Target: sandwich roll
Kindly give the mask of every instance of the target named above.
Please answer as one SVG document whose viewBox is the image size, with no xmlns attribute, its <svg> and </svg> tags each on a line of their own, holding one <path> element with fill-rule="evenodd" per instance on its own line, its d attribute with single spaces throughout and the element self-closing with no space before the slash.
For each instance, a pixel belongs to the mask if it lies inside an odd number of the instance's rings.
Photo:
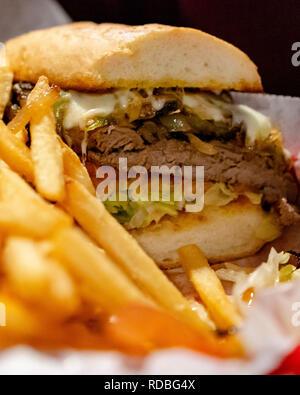
<svg viewBox="0 0 300 395">
<path fill-rule="evenodd" d="M 118 194 L 104 202 L 106 209 L 134 236 L 149 255 L 163 268 L 179 266 L 177 250 L 187 244 L 197 244 L 211 262 L 230 260 L 254 254 L 266 243 L 280 236 L 285 227 L 299 221 L 299 187 L 293 171 L 293 165 L 284 148 L 281 133 L 273 128 L 272 120 L 248 106 L 236 104 L 229 91 L 252 92 L 263 92 L 262 83 L 257 68 L 247 55 L 230 44 L 199 30 L 159 25 L 131 26 L 82 22 L 30 33 L 9 41 L 6 45 L 7 57 L 13 71 L 15 80 L 11 101 L 4 112 L 8 122 L 15 111 L 23 106 L 34 85 L 42 75 L 61 88 L 61 95 L 54 108 L 58 133 L 67 145 L 73 149 L 87 167 L 97 189 L 102 182 L 97 176 L 97 169 L 109 166 L 118 174 L 121 160 L 125 160 L 129 170 L 134 166 L 142 167 L 150 179 L 152 167 L 166 168 L 204 167 L 204 204 L 198 212 L 189 212 L 184 201 L 175 199 L 174 186 L 171 181 L 170 201 L 164 201 L 161 196 L 154 201 L 150 199 L 122 200 Z M 130 187 L 120 192 L 130 195 Z"/>
</svg>

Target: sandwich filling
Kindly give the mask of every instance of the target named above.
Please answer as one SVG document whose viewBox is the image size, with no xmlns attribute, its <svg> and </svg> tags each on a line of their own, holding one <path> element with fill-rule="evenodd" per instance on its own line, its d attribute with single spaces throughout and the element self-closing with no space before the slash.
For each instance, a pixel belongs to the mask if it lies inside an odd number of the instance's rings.
<svg viewBox="0 0 300 395">
<path fill-rule="evenodd" d="M 248 199 L 254 204 L 260 204 L 266 211 L 275 210 L 284 226 L 299 220 L 296 208 L 298 196 L 298 184 L 292 172 L 292 163 L 283 149 L 280 134 L 273 130 L 269 119 L 263 115 L 246 106 L 236 105 L 228 92 L 206 92 L 195 89 L 179 89 L 127 90 L 123 89 L 94 93 L 82 93 L 74 91 L 62 91 L 60 99 L 54 107 L 59 133 L 67 144 L 81 156 L 84 161 L 93 163 L 97 166 L 111 166 L 117 169 L 120 158 L 126 158 L 129 167 L 140 165 L 150 170 L 152 166 L 204 166 L 205 184 L 205 204 L 224 206 L 242 197 Z M 115 217 L 129 229 L 142 228 L 159 221 L 165 216 L 175 216 L 184 210 L 182 202 L 117 202 L 106 201 L 106 207 Z M 6 111 L 7 118 L 11 119 L 24 103 L 33 86 L 27 83 L 18 83 L 14 85 L 12 101 Z"/>
</svg>

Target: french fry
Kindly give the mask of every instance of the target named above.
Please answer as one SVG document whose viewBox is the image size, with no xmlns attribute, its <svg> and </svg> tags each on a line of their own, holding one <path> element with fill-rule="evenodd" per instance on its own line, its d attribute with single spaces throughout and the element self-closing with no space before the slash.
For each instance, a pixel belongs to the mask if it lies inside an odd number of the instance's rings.
<svg viewBox="0 0 300 395">
<path fill-rule="evenodd" d="M 52 350 L 56 351 L 59 349 L 69 349 L 88 350 L 90 349 L 94 351 L 107 349 L 108 347 L 113 348 L 113 345 L 109 343 L 103 333 L 96 333 L 92 331 L 81 322 L 71 320 L 63 325 L 55 325 L 47 323 L 42 328 L 42 332 L 39 333 L 31 343 L 34 347 L 43 349 L 44 350 Z"/>
<path fill-rule="evenodd" d="M 136 349 L 147 351 L 159 347 L 183 346 L 222 357 L 236 357 L 242 355 L 240 341 L 234 336 L 218 337 L 215 330 L 228 331 L 239 326 L 240 317 L 234 306 L 227 297 L 220 281 L 202 253 L 196 246 L 184 247 L 178 252 L 184 268 L 202 300 L 204 314 L 206 309 L 216 325 L 201 316 L 137 243 L 135 239 L 108 213 L 101 201 L 97 199 L 94 186 L 87 170 L 78 157 L 57 135 L 53 105 L 59 98 L 59 88 L 50 87 L 47 77 L 41 77 L 29 96 L 26 104 L 7 126 L 0 120 L 0 254 L 1 262 L 0 280 L 2 287 L 0 298 L 0 318 L 4 308 L 7 327 L 0 328 L 0 347 L 21 343 L 39 346 L 103 347 L 105 339 L 116 341 L 130 353 Z M 2 63 L 0 53 L 0 119 L 9 98 L 13 77 L 6 64 Z M 108 332 L 97 326 L 97 331 L 91 332 L 86 325 L 88 318 L 102 320 L 107 313 L 115 315 L 114 325 L 108 324 L 106 328 Z M 25 127 L 30 123 L 31 147 L 26 146 L 28 135 Z M 73 217 L 84 230 L 74 227 Z M 35 185 L 37 193 L 23 178 Z M 7 340 L 2 341 L 2 328 Z M 55 206 L 43 199 L 59 203 Z M 72 339 L 82 335 L 84 340 Z M 56 206 L 63 207 L 70 215 Z"/>
<path fill-rule="evenodd" d="M 28 133 L 26 129 L 22 129 L 24 130 L 21 130 L 15 134 L 15 135 L 19 140 L 25 144 L 27 144 L 29 141 L 29 137 Z"/>
<path fill-rule="evenodd" d="M 151 303 L 142 293 L 114 263 L 108 255 L 94 244 L 85 236 L 83 232 L 75 228 L 61 229 L 53 238 L 55 252 L 67 269 L 78 282 L 79 286 L 84 297 L 91 302 L 99 305 L 107 312 L 111 313 L 126 305 L 134 302 L 136 303 L 149 305 Z"/>
<path fill-rule="evenodd" d="M 43 252 L 43 248 L 40 248 L 38 243 L 31 240 L 23 238 L 11 237 L 6 242 L 2 257 L 4 268 L 10 287 L 17 296 L 37 307 L 43 311 L 47 311 L 51 313 L 55 320 L 69 317 L 76 311 L 79 306 L 79 300 L 72 280 L 60 265 L 53 259 L 46 256 Z"/>
<path fill-rule="evenodd" d="M 227 263 L 226 261 L 225 266 L 226 269 L 235 271 L 247 274 L 250 274 L 256 269 L 253 267 L 239 266 L 235 264 L 228 262 Z"/>
<path fill-rule="evenodd" d="M 5 44 L 1 43 L 0 44 L 0 68 L 8 67 L 8 63 L 6 53 L 6 49 Z"/>
<path fill-rule="evenodd" d="M 0 347 L 3 347 L 4 343 L 1 341 L 5 335 L 5 338 L 9 336 L 20 339 L 24 339 L 40 332 L 41 327 L 38 319 L 33 315 L 31 313 L 25 305 L 10 295 L 0 292 L 0 300 L 1 314 L 5 319 L 0 327 Z"/>
<path fill-rule="evenodd" d="M 66 182 L 66 199 L 63 205 L 89 235 L 103 247 L 112 257 L 128 274 L 137 284 L 142 289 L 153 298 L 156 303 L 195 327 L 204 335 L 211 337 L 211 330 L 208 325 L 201 320 L 197 313 L 193 311 L 189 303 L 171 282 L 167 278 L 161 271 L 154 262 L 143 250 L 133 238 L 107 211 L 102 202 L 90 194 L 85 187 L 75 180 L 69 179 Z"/>
<path fill-rule="evenodd" d="M 41 118 L 34 117 L 31 122 L 31 153 L 34 166 L 34 175 L 36 188 L 40 195 L 49 200 L 60 202 L 64 199 L 65 193 L 63 162 L 62 150 L 56 132 L 56 123 L 54 114 L 51 107 L 46 114 Z"/>
<path fill-rule="evenodd" d="M 0 158 L 4 160 L 12 169 L 22 176 L 24 176 L 29 182 L 33 182 L 33 165 L 29 148 L 16 136 L 12 134 L 5 124 L 0 120 Z"/>
<path fill-rule="evenodd" d="M 241 319 L 238 312 L 225 293 L 224 289 L 214 270 L 210 266 L 203 252 L 195 245 L 181 247 L 178 251 L 181 263 L 186 273 L 195 287 L 202 301 L 206 306 L 218 329 L 222 331 L 228 331 L 239 326 Z"/>
<path fill-rule="evenodd" d="M 165 348 L 184 347 L 192 349 L 199 352 L 203 352 L 221 358 L 237 358 L 243 356 L 243 351 L 237 339 L 233 337 L 222 338 L 214 342 L 207 342 L 205 338 L 201 337 L 198 332 L 165 312 L 159 311 L 147 306 L 140 306 L 132 305 L 120 311 L 114 316 L 114 320 L 110 320 L 106 325 L 105 332 L 109 338 L 127 352 L 141 354 L 146 353 L 158 348 Z"/>
<path fill-rule="evenodd" d="M 56 87 L 50 87 L 48 81 L 47 77 L 40 77 L 36 85 L 28 97 L 26 104 L 18 113 L 14 119 L 8 124 L 8 128 L 14 133 L 18 133 L 19 131 L 24 130 L 29 123 L 33 117 L 42 117 L 55 103 L 59 98 L 60 89 Z"/>
<path fill-rule="evenodd" d="M 0 162 L 0 232 L 8 234 L 34 238 L 39 239 L 46 238 L 61 227 L 72 225 L 72 219 L 65 213 L 61 210 L 43 200 L 23 179 L 7 167 L 6 163 Z"/>
<path fill-rule="evenodd" d="M 75 152 L 60 139 L 60 143 L 62 148 L 63 156 L 64 170 L 64 174 L 76 180 L 80 183 L 85 186 L 88 191 L 95 196 L 96 192 L 86 167 L 82 164 L 78 156 Z"/>
<path fill-rule="evenodd" d="M 13 73 L 6 67 L 0 67 L 0 119 L 2 119 L 4 114 L 4 111 L 8 103 L 10 98 L 13 80 Z"/>
</svg>

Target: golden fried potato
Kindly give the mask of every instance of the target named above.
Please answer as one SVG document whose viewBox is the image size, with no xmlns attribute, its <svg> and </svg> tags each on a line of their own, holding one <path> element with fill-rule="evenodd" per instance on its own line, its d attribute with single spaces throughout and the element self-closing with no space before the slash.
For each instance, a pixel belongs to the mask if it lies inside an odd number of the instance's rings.
<svg viewBox="0 0 300 395">
<path fill-rule="evenodd" d="M 151 296 L 155 302 L 173 314 L 201 330 L 202 334 L 210 335 L 211 331 L 210 327 L 206 323 L 202 321 L 197 313 L 193 311 L 189 303 L 172 283 L 168 279 L 157 266 L 153 260 L 145 253 L 135 240 L 108 212 L 105 208 L 102 202 L 90 194 L 84 186 L 72 179 L 68 179 L 66 183 L 66 189 L 67 193 L 64 206 L 82 227 L 94 240 L 98 242 L 136 283 L 137 285 Z"/>
<path fill-rule="evenodd" d="M 10 237 L 6 242 L 2 257 L 5 274 L 10 287 L 16 295 L 36 307 L 47 311 L 51 313 L 55 319 L 67 318 L 76 312 L 79 306 L 79 299 L 73 281 L 58 262 L 47 256 L 44 252 L 43 245 L 41 248 L 39 243 L 26 238 Z"/>
<path fill-rule="evenodd" d="M 69 176 L 80 183 L 85 186 L 88 191 L 95 196 L 96 192 L 86 167 L 82 164 L 77 154 L 67 145 L 60 139 L 60 143 L 62 148 L 63 155 L 64 171 L 65 175 Z"/>
<path fill-rule="evenodd" d="M 67 228 L 59 231 L 54 237 L 54 244 L 56 255 L 77 281 L 82 293 L 86 299 L 101 306 L 107 312 L 114 312 L 120 308 L 133 303 L 150 305 L 150 302 L 136 286 L 117 266 L 108 255 L 94 244 L 78 229 Z"/>
<path fill-rule="evenodd" d="M 214 270 L 210 266 L 203 252 L 196 245 L 189 245 L 179 249 L 179 253 L 180 261 L 185 271 L 193 284 L 205 306 L 206 306 L 218 329 L 222 331 L 228 331 L 239 325 L 241 321 L 241 318 L 235 307 L 231 302 L 225 293 L 224 289 Z"/>
<path fill-rule="evenodd" d="M 66 213 L 42 199 L 24 180 L 10 169 L 2 162 L 0 162 L 0 186 L 1 190 L 0 199 L 0 232 L 7 234 L 34 238 L 39 239 L 46 238 L 59 228 L 72 225 L 72 219 Z"/>
<path fill-rule="evenodd" d="M 30 125 L 31 137 L 31 152 L 34 169 L 34 178 L 36 187 L 41 196 L 51 201 L 59 202 L 63 201 L 65 194 L 64 172 L 63 157 L 61 146 L 56 133 L 56 122 L 52 107 L 51 107 L 43 117 L 33 117 Z"/>
<path fill-rule="evenodd" d="M 33 174 L 33 165 L 29 148 L 17 136 L 13 135 L 4 123 L 0 120 L 0 158 L 6 162 L 12 169 L 22 176 L 23 176 L 30 182 L 32 182 L 34 177 Z"/>
</svg>

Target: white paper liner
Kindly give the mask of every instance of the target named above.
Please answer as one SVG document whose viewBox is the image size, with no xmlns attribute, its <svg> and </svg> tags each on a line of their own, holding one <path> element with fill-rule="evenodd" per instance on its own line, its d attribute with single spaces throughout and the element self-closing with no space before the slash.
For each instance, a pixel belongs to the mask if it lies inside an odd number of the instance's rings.
<svg viewBox="0 0 300 395">
<path fill-rule="evenodd" d="M 17 347 L 0 354 L 0 374 L 122 374 L 151 374 L 155 375 L 184 374 L 191 375 L 212 374 L 266 374 L 277 368 L 282 360 L 300 341 L 300 327 L 293 325 L 293 306 L 300 301 L 300 282 L 295 282 L 280 285 L 275 288 L 264 291 L 257 295 L 255 302 L 250 311 L 241 334 L 249 355 L 249 360 L 220 360 L 197 353 L 178 349 L 155 352 L 145 359 L 133 358 L 113 352 L 79 352 L 67 351 L 49 355 L 44 353 L 40 353 L 27 347 Z M 237 102 L 251 106 L 271 117 L 274 122 L 283 132 L 286 147 L 296 157 L 300 152 L 300 98 L 294 98 L 270 95 L 244 94 L 237 93 L 233 95 Z M 294 226 L 286 231 L 282 238 L 273 243 L 278 251 L 285 249 L 300 249 L 300 226 Z M 271 249 L 268 244 L 258 256 L 250 258 L 250 263 L 255 264 L 262 262 Z"/>
</svg>

